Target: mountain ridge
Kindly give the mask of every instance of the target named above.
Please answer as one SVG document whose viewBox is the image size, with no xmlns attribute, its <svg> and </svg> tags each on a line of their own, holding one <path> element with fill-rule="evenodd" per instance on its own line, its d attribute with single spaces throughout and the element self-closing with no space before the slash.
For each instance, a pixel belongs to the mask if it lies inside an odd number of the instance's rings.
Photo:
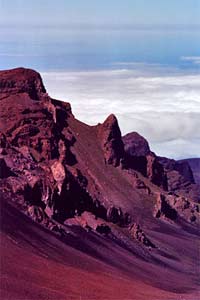
<svg viewBox="0 0 200 300">
<path fill-rule="evenodd" d="M 24 224 L 30 219 L 47 229 L 65 244 L 74 237 L 71 247 L 71 252 L 75 248 L 91 257 L 95 255 L 96 259 L 107 266 L 114 265 L 117 275 L 122 265 L 126 271 L 132 266 L 128 273 L 129 280 L 138 279 L 141 283 L 145 281 L 150 288 L 158 288 L 162 294 L 166 290 L 165 298 L 171 293 L 197 292 L 197 278 L 199 274 L 195 266 L 198 250 L 197 242 L 199 221 L 199 186 L 195 184 L 191 169 L 187 164 L 180 162 L 177 168 L 176 161 L 157 157 L 148 147 L 148 142 L 142 137 L 135 133 L 127 139 L 122 136 L 115 116 L 111 115 L 101 124 L 90 126 L 77 120 L 72 113 L 71 105 L 51 98 L 46 91 L 39 73 L 22 68 L 0 72 L 0 113 L 1 117 L 0 128 L 0 165 L 1 169 L 0 184 L 1 200 L 4 205 L 6 215 L 3 219 L 5 223 L 2 227 L 3 237 L 12 223 L 11 208 L 18 210 L 27 218 Z M 188 246 L 185 253 L 180 259 L 179 254 L 184 244 Z M 165 284 L 164 264 L 170 277 Z M 12 224 L 13 233 L 17 243 L 21 237 L 17 236 Z M 60 243 L 55 242 L 55 247 L 62 247 Z M 16 218 L 16 226 L 22 224 Z M 138 266 L 142 266 L 143 272 L 139 272 Z M 141 299 L 141 290 L 136 296 Z M 9 276 L 5 267 L 3 272 Z M 146 150 L 140 151 L 145 144 Z M 4 293 L 10 293 L 5 287 Z M 189 239 L 184 242 L 184 235 Z M 189 245 L 194 244 L 194 251 Z M 126 264 L 126 256 L 130 263 Z M 153 271 L 148 268 L 150 263 Z M 185 289 L 181 288 L 184 281 Z M 183 279 L 187 274 L 188 280 Z M 27 238 L 31 244 L 31 237 Z M 111 252 L 115 253 L 112 259 Z M 118 252 L 114 252 L 115 246 Z M 146 280 L 144 274 L 147 273 Z"/>
</svg>

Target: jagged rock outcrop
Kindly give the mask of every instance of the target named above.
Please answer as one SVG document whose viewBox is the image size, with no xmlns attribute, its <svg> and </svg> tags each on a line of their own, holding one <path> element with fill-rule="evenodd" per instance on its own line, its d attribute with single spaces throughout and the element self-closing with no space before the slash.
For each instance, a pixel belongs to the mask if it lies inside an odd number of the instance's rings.
<svg viewBox="0 0 200 300">
<path fill-rule="evenodd" d="M 70 104 L 50 98 L 46 92 L 40 76 L 37 72 L 20 68 L 10 71 L 0 72 L 0 113 L 1 117 L 0 128 L 0 158 L 1 170 L 0 191 L 10 199 L 35 221 L 53 230 L 60 232 L 63 226 L 77 225 L 93 231 L 107 235 L 111 233 L 121 243 L 132 237 L 143 245 L 154 248 L 154 244 L 146 236 L 140 226 L 144 219 L 148 218 L 150 223 L 156 221 L 151 211 L 155 210 L 155 217 L 177 220 L 179 216 L 193 224 L 197 224 L 198 212 L 191 198 L 188 209 L 182 208 L 186 205 L 183 199 L 173 194 L 171 198 L 163 190 L 167 189 L 165 169 L 155 154 L 151 152 L 147 141 L 136 133 L 130 134 L 122 139 L 117 119 L 114 115 L 110 115 L 103 124 L 95 126 L 89 126 L 75 119 L 72 113 Z M 154 206 L 155 195 L 159 190 L 161 194 Z M 184 172 L 188 173 L 186 167 Z"/>
<path fill-rule="evenodd" d="M 131 227 L 130 230 L 132 237 L 143 244 L 147 247 L 152 248 L 156 248 L 156 247 L 147 237 L 141 228 L 138 224 L 134 223 Z"/>
<path fill-rule="evenodd" d="M 159 218 L 163 216 L 169 219 L 174 220 L 176 219 L 178 215 L 176 210 L 170 206 L 170 205 L 167 200 L 165 195 L 161 194 L 158 194 L 157 197 L 156 204 L 155 208 L 154 215 L 156 218 Z"/>
<path fill-rule="evenodd" d="M 35 71 L 30 69 L 21 68 L 17 68 L 10 71 L 11 70 L 5 71 L 0 71 L 0 88 L 1 92 L 0 95 L 0 99 L 15 94 L 27 93 L 31 99 L 35 100 L 39 100 L 41 96 L 41 95 L 46 93 L 46 91 L 39 73 Z"/>
<path fill-rule="evenodd" d="M 166 175 L 163 166 L 159 162 L 155 154 L 151 151 L 148 143 L 146 139 L 137 133 L 133 132 L 128 134 L 123 137 L 124 148 L 126 153 L 125 166 L 131 167 L 136 170 L 140 172 L 143 176 L 148 177 L 151 181 L 153 183 L 161 187 L 166 190 L 168 188 Z"/>
<path fill-rule="evenodd" d="M 167 177 L 168 187 L 168 191 L 175 192 L 173 193 L 178 193 L 186 197 L 190 197 L 199 203 L 200 199 L 200 185 L 195 184 L 195 182 L 192 170 L 190 166 L 187 161 L 177 161 L 163 157 L 158 157 L 159 162 L 162 164 L 165 170 Z"/>
<path fill-rule="evenodd" d="M 200 201 L 200 185 L 196 184 L 194 178 L 193 173 L 188 162 L 186 161 L 177 161 L 163 157 L 156 156 L 151 150 L 146 139 L 141 136 L 137 133 L 133 132 L 128 134 L 123 137 L 124 148 L 126 153 L 125 158 L 125 167 L 132 168 L 136 170 L 146 177 L 150 179 L 151 182 L 167 191 L 181 194 L 182 196 L 189 197 L 198 202 Z"/>
<path fill-rule="evenodd" d="M 101 145 L 104 155 L 105 161 L 107 164 L 111 164 L 115 166 L 115 167 L 119 165 L 120 164 L 120 160 L 124 157 L 124 147 L 121 136 L 121 132 L 118 123 L 117 119 L 112 113 L 104 122 L 103 124 L 99 125 L 98 132 L 99 137 Z"/>
<path fill-rule="evenodd" d="M 62 190 L 62 186 L 64 182 L 66 179 L 66 174 L 65 169 L 61 162 L 59 161 L 55 161 L 51 167 L 51 172 L 52 170 L 53 176 L 54 178 L 57 183 L 59 194 L 60 194 Z"/>
<path fill-rule="evenodd" d="M 137 157 L 146 156 L 150 154 L 151 153 L 149 145 L 147 140 L 139 134 L 136 132 L 132 132 L 130 133 L 129 133 L 124 136 L 123 135 L 123 140 L 125 152 L 131 156 Z"/>
<path fill-rule="evenodd" d="M 108 208 L 107 213 L 107 219 L 108 221 L 113 223 L 116 224 L 123 226 L 128 226 L 131 222 L 131 217 L 126 211 L 125 214 L 119 206 L 118 208 L 116 207 L 112 206 Z"/>
<path fill-rule="evenodd" d="M 77 215 L 76 214 L 74 218 L 66 220 L 65 223 L 67 225 L 79 225 L 88 231 L 91 230 L 97 231 L 98 233 L 103 234 L 108 234 L 111 232 L 111 228 L 110 228 L 108 223 L 104 220 L 98 218 L 93 214 L 91 212 L 85 211 L 79 216 Z"/>
<path fill-rule="evenodd" d="M 184 163 L 182 162 L 187 162 L 189 165 L 192 171 L 194 179 L 196 184 L 200 185 L 200 158 L 189 158 L 191 159 L 186 159 L 178 161 L 179 162 Z"/>
<path fill-rule="evenodd" d="M 88 283 L 94 278 L 93 290 L 96 298 L 113 299 L 112 287 L 117 288 L 119 281 L 125 284 L 125 293 L 121 295 L 121 283 L 119 293 L 119 299 L 131 298 L 136 286 L 130 291 L 131 284 L 140 278 L 142 282 L 149 283 L 151 294 L 153 286 L 160 286 L 165 290 L 170 288 L 170 294 L 166 299 L 176 298 L 174 291 L 178 293 L 183 289 L 191 291 L 193 287 L 189 282 L 198 282 L 197 266 L 199 231 L 199 204 L 195 202 L 191 192 L 186 196 L 180 195 L 180 184 L 176 185 L 175 191 L 166 192 L 164 184 L 166 168 L 150 150 L 148 142 L 136 133 L 129 135 L 130 149 L 126 140 L 122 141 L 120 130 L 115 116 L 111 114 L 103 124 L 95 126 L 89 126 L 77 120 L 72 114 L 70 104 L 53 99 L 46 93 L 41 78 L 37 72 L 21 68 L 0 72 L 0 190 L 1 218 L 1 236 L 5 244 L 1 243 L 4 258 L 3 265 L 4 294 L 6 299 L 26 299 L 30 296 L 35 299 L 42 298 L 57 299 L 69 297 L 90 299 L 93 292 L 87 294 L 77 291 L 77 284 L 72 287 L 74 294 L 67 288 L 64 293 L 60 288 L 60 281 L 64 274 L 68 274 L 71 281 L 85 286 L 84 275 Z M 185 166 L 184 169 L 172 170 L 172 172 L 183 173 L 188 183 L 191 179 L 188 170 Z M 43 282 L 41 286 L 30 288 L 34 280 Z M 102 297 L 100 292 L 108 279 L 109 285 Z M 181 185 L 186 193 L 189 188 L 196 186 L 190 182 L 187 186 Z M 111 272 L 117 272 L 114 276 L 110 287 Z M 102 280 L 108 271 L 108 276 L 102 285 Z M 34 256 L 34 264 L 32 269 L 30 262 Z M 163 291 L 156 298 L 163 299 Z M 57 282 L 52 279 L 52 274 L 57 276 Z M 18 261 L 12 253 L 18 253 Z M 144 299 L 143 291 L 138 298 Z M 66 286 L 65 278 L 61 285 Z M 7 293 L 11 286 L 11 294 Z M 103 272 L 101 278 L 98 272 Z M 130 275 L 130 281 L 126 280 Z M 146 292 L 145 297 L 149 299 Z M 194 299 L 192 293 L 190 298 Z M 114 294 L 118 296 L 118 291 Z"/>
<path fill-rule="evenodd" d="M 161 217 L 167 218 L 174 221 L 179 217 L 180 218 L 181 217 L 191 223 L 198 223 L 199 221 L 200 204 L 195 203 L 184 197 L 171 194 L 166 195 L 158 193 L 157 198 L 154 212 L 154 216 L 157 218 L 163 218 Z"/>
<path fill-rule="evenodd" d="M 151 181 L 153 183 L 158 186 L 162 187 L 164 190 L 168 190 L 168 184 L 166 174 L 163 167 L 159 162 L 157 159 L 156 155 L 155 155 L 152 153 L 146 156 L 147 160 L 147 176 Z"/>
<path fill-rule="evenodd" d="M 169 180 L 168 178 L 169 184 L 169 189 L 172 190 L 176 190 L 180 185 L 185 183 L 194 184 L 194 179 L 192 171 L 188 163 L 184 161 L 183 162 L 175 161 L 175 160 L 162 157 L 160 157 L 158 158 L 160 162 L 165 168 L 168 174 Z"/>
</svg>

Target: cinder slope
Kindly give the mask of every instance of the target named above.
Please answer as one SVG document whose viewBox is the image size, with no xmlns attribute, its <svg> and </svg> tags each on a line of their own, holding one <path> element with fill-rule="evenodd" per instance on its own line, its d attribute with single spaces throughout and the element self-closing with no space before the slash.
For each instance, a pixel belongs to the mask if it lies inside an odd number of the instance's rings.
<svg viewBox="0 0 200 300">
<path fill-rule="evenodd" d="M 130 252 L 124 249 L 124 247 L 103 237 L 94 235 L 93 233 L 87 233 L 87 237 L 81 229 L 76 229 L 74 234 L 68 233 L 67 237 L 62 239 L 32 221 L 7 202 L 1 199 L 1 253 L 2 257 L 1 262 L 1 299 L 18 299 L 22 300 L 43 299 L 60 299 L 64 300 L 73 299 L 111 299 L 132 299 L 136 300 L 157 299 L 164 299 L 175 300 L 180 298 L 193 300 L 198 298 L 198 292 L 191 289 L 195 288 L 195 281 L 190 274 L 184 274 L 179 271 L 171 270 L 165 265 L 154 264 L 147 262 Z M 184 236 L 186 242 L 184 246 L 188 247 L 186 257 L 190 251 L 194 254 L 195 247 L 190 244 L 188 236 Z M 182 240 L 183 235 L 178 238 L 173 241 L 177 244 Z M 191 273 L 195 273 L 195 269 L 193 269 Z M 80 250 L 76 250 L 79 246 Z"/>
</svg>

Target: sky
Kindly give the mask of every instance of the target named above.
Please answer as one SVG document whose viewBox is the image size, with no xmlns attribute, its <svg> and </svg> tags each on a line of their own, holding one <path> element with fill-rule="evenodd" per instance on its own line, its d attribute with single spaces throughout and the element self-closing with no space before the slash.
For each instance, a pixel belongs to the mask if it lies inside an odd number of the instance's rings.
<svg viewBox="0 0 200 300">
<path fill-rule="evenodd" d="M 152 150 L 159 155 L 177 159 L 192 157 L 200 157 L 200 15 L 200 0 L 108 0 L 75 0 L 71 1 L 65 0 L 52 1 L 48 0 L 37 0 L 33 1 L 17 0 L 10 1 L 0 0 L 0 69 L 7 69 L 22 66 L 38 70 L 42 75 L 45 86 L 51 96 L 71 103 L 74 115 L 81 120 L 92 125 L 102 122 L 111 113 L 116 114 L 123 135 L 132 131 L 137 131 L 149 141 Z"/>
<path fill-rule="evenodd" d="M 200 4 L 199 0 L 131 0 L 118 1 L 116 0 L 75 0 L 71 1 L 67 0 L 36 0 L 32 1 L 22 0 L 12 0 L 14 1 L 0 0 L 1 21 L 4 25 L 13 24 L 33 24 L 42 25 L 71 24 L 81 24 L 79 23 L 89 24 L 118 26 L 128 25 L 132 26 L 137 24 L 146 25 L 159 24 L 180 25 L 195 25 L 200 24 L 199 16 Z"/>
</svg>

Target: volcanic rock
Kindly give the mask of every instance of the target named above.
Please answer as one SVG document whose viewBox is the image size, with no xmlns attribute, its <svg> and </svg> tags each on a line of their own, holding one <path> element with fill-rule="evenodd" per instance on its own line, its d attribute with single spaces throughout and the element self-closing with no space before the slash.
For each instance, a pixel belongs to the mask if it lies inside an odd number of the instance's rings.
<svg viewBox="0 0 200 300">
<path fill-rule="evenodd" d="M 149 145 L 147 140 L 139 134 L 136 132 L 132 132 L 127 134 L 121 139 L 123 139 L 124 147 L 126 153 L 131 156 L 137 157 L 146 156 L 150 154 L 151 153 Z"/>
<path fill-rule="evenodd" d="M 11 170 L 7 165 L 5 161 L 5 159 L 1 158 L 0 159 L 0 178 L 6 178 L 10 176 L 11 176 L 15 175 L 11 172 Z"/>
<path fill-rule="evenodd" d="M 156 218 L 161 218 L 159 217 L 163 216 L 169 219 L 174 220 L 177 218 L 177 211 L 173 208 L 170 205 L 167 201 L 165 195 L 161 194 L 158 194 L 157 198 L 156 207 L 155 205 L 155 210 L 154 214 Z"/>
<path fill-rule="evenodd" d="M 166 190 L 168 189 L 166 175 L 163 166 L 159 162 L 155 154 L 151 151 L 147 140 L 137 133 L 133 132 L 128 134 L 123 137 L 124 148 L 126 153 L 125 165 L 127 169 L 127 167 L 131 167 L 136 170 L 140 172 L 143 176 L 148 177 L 151 181 L 153 183 L 161 187 Z"/>
<path fill-rule="evenodd" d="M 111 222 L 115 224 L 118 224 L 122 226 L 126 226 L 130 224 L 131 220 L 131 216 L 127 213 L 123 213 L 122 209 L 119 206 L 119 208 L 112 206 L 108 208 L 107 213 L 107 219 L 110 223 Z"/>
<path fill-rule="evenodd" d="M 167 176 L 168 190 L 169 191 L 180 194 L 186 197 L 192 197 L 195 201 L 200 202 L 200 185 L 196 184 L 194 178 L 192 170 L 188 162 L 186 161 L 177 161 L 163 157 L 158 157 L 159 162 L 162 164 L 165 170 Z"/>
<path fill-rule="evenodd" d="M 151 248 L 155 248 L 155 245 L 148 239 L 143 231 L 138 224 L 134 223 L 131 227 L 130 230 L 132 237 L 146 246 Z"/>
<path fill-rule="evenodd" d="M 39 100 L 42 94 L 46 93 L 40 74 L 30 69 L 20 68 L 16 68 L 16 69 L 5 71 L 0 71 L 0 90 L 1 92 L 0 99 L 13 94 L 27 93 L 30 97 L 31 99 L 35 100 Z"/>
<path fill-rule="evenodd" d="M 33 255 L 30 260 L 35 262 L 36 252 L 40 270 L 31 278 L 30 282 L 38 281 L 41 272 L 41 262 L 45 259 L 44 265 L 52 264 L 51 280 L 42 280 L 45 284 L 33 299 L 41 298 L 41 291 L 53 291 L 57 288 L 54 283 L 47 288 L 46 282 L 52 281 L 52 276 L 59 268 L 59 285 L 71 267 L 71 263 L 83 255 L 87 260 L 87 266 L 91 266 L 90 261 L 94 260 L 96 266 L 104 268 L 104 275 L 114 268 L 130 277 L 131 284 L 138 278 L 154 286 L 176 292 L 184 287 L 187 291 L 196 288 L 197 277 L 196 267 L 197 259 L 193 257 L 197 250 L 198 223 L 200 207 L 194 200 L 194 194 L 189 192 L 198 186 L 193 182 L 189 169 L 185 166 L 168 168 L 149 148 L 147 141 L 135 133 L 128 136 L 123 143 L 117 120 L 114 115 L 110 115 L 102 125 L 90 126 L 78 121 L 72 114 L 70 104 L 53 99 L 46 93 L 40 75 L 34 71 L 21 68 L 0 72 L 0 133 L 1 163 L 0 197 L 3 207 L 2 236 L 9 244 L 6 248 L 6 256 L 14 245 L 18 245 L 7 259 L 8 267 L 4 266 L 6 285 L 13 287 L 13 274 L 21 279 L 22 274 L 29 278 L 30 258 L 22 273 L 18 270 L 31 251 Z M 17 293 L 13 292 L 13 299 L 31 299 L 29 291 L 31 285 L 29 284 L 23 298 L 20 292 L 24 290 L 21 281 Z M 17 263 L 12 257 L 24 249 L 19 266 L 14 270 Z M 124 299 L 132 297 L 129 291 L 131 285 L 127 284 Z M 59 288 L 59 293 L 48 299 L 64 298 Z M 78 267 L 85 271 L 86 264 L 81 259 Z M 181 179 L 173 183 L 173 171 Z M 167 192 L 165 173 L 171 191 Z M 7 283 L 9 269 L 11 272 L 11 281 Z M 182 189 L 187 192 L 187 196 L 182 195 Z M 66 266 L 67 258 L 70 262 L 70 266 Z M 72 297 L 67 292 L 64 297 Z M 72 252 L 77 254 L 71 258 Z M 116 281 L 118 286 L 119 273 Z M 113 292 L 108 298 L 113 298 Z M 156 298 L 163 299 L 162 295 Z M 60 256 L 61 251 L 65 256 Z M 93 282 L 91 276 L 89 282 Z"/>
<path fill-rule="evenodd" d="M 79 216 L 75 216 L 74 218 L 66 220 L 65 223 L 67 225 L 79 225 L 88 231 L 89 230 L 93 230 L 98 232 L 101 234 L 109 234 L 111 231 L 111 229 L 105 220 L 100 219 L 98 218 L 93 214 L 91 212 L 85 211 Z"/>
<path fill-rule="evenodd" d="M 105 161 L 106 163 L 111 164 L 115 166 L 119 166 L 120 162 L 120 161 L 124 156 L 124 147 L 121 136 L 121 132 L 116 118 L 112 113 L 104 122 L 101 126 L 100 124 L 98 132 L 101 145 L 104 155 Z"/>
<path fill-rule="evenodd" d="M 195 183 L 200 185 L 200 158 L 193 158 L 189 159 L 186 159 L 178 161 L 179 162 L 181 163 L 186 162 L 188 163 L 192 171 L 195 182 Z"/>
<path fill-rule="evenodd" d="M 54 178 L 57 183 L 58 188 L 59 192 L 59 194 L 61 193 L 63 182 L 64 182 L 66 178 L 66 174 L 65 169 L 61 162 L 59 161 L 55 161 L 51 167 L 51 172 L 52 170 L 53 176 Z"/>
</svg>

